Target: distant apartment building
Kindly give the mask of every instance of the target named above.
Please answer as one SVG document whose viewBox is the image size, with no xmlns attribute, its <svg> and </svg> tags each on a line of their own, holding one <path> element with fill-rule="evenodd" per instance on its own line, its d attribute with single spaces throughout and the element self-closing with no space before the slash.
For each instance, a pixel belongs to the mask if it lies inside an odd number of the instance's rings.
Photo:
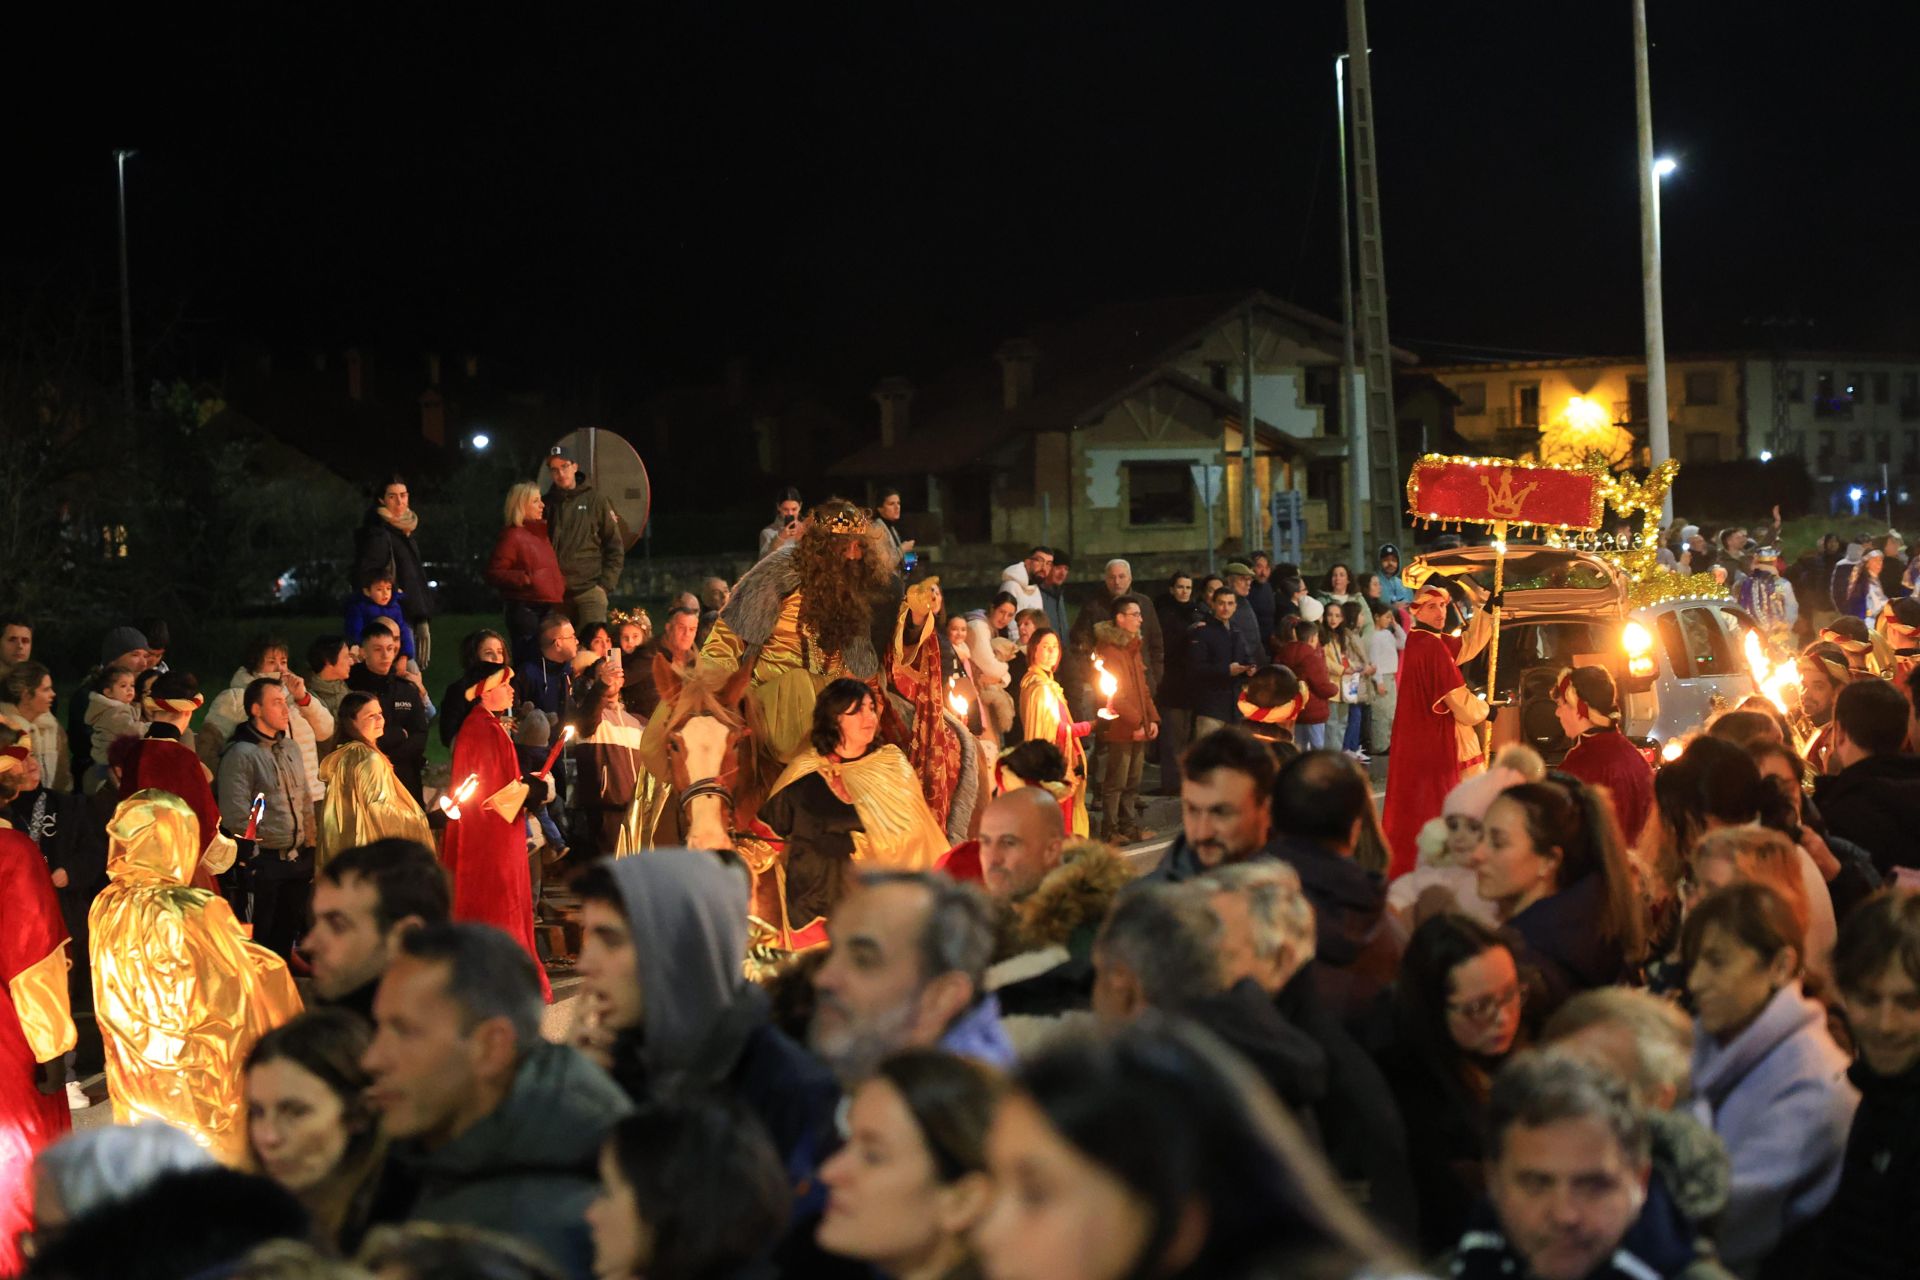
<svg viewBox="0 0 1920 1280">
<path fill-rule="evenodd" d="M 1920 355 L 1799 352 L 1670 356 L 1667 374 L 1670 448 L 1682 464 L 1716 462 L 1740 458 L 1801 457 L 1821 491 L 1878 485 L 1884 464 L 1890 480 L 1920 479 Z M 1618 461 L 1646 459 L 1648 408 L 1645 361 L 1596 357 L 1422 367 L 1457 398 L 1453 425 L 1458 434 L 1493 454 L 1568 461 L 1594 447 Z"/>
</svg>

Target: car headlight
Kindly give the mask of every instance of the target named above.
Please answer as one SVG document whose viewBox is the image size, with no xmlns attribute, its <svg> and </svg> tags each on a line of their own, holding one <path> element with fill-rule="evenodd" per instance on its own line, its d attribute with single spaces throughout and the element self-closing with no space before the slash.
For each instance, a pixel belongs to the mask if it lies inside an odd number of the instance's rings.
<svg viewBox="0 0 1920 1280">
<path fill-rule="evenodd" d="M 1630 621 L 1623 628 L 1621 638 L 1622 646 L 1630 658 L 1638 658 L 1649 654 L 1654 640 L 1649 631 L 1640 622 Z"/>
<path fill-rule="evenodd" d="M 1647 677 L 1653 675 L 1655 668 L 1653 660 L 1649 657 L 1643 655 L 1631 657 L 1628 662 L 1628 672 L 1631 677 Z"/>
</svg>

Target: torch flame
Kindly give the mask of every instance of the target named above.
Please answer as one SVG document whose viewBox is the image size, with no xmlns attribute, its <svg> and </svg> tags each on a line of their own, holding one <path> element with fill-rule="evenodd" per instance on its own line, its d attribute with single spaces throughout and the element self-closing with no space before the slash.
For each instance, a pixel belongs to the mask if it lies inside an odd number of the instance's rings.
<svg viewBox="0 0 1920 1280">
<path fill-rule="evenodd" d="M 562 737 L 564 742 L 570 742 L 576 735 L 576 729 L 574 725 L 569 724 L 564 727 Z"/>
<path fill-rule="evenodd" d="M 958 674 L 949 678 L 949 691 L 947 697 L 948 706 L 956 716 L 964 720 L 968 713 L 970 704 L 968 700 L 957 688 Z"/>
<path fill-rule="evenodd" d="M 1771 662 L 1757 632 L 1749 629 L 1743 641 L 1744 656 L 1753 676 L 1758 691 L 1770 701 L 1784 714 L 1791 712 L 1786 693 L 1789 688 L 1797 692 L 1800 686 L 1799 671 L 1793 662 L 1775 664 Z"/>
<path fill-rule="evenodd" d="M 1098 674 L 1097 686 L 1107 704 L 1097 712 L 1100 719 L 1117 719 L 1117 714 L 1113 712 L 1111 704 L 1118 691 L 1119 683 L 1117 679 L 1104 665 L 1103 661 L 1097 657 L 1093 661 Z"/>
</svg>

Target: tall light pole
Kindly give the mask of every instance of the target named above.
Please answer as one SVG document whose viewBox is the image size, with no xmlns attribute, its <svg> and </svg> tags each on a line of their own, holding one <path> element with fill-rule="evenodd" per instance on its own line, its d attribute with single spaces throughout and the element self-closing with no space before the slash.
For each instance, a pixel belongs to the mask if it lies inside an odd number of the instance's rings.
<svg viewBox="0 0 1920 1280">
<path fill-rule="evenodd" d="M 1342 53 L 1335 58 L 1337 140 L 1343 313 L 1343 351 L 1338 398 L 1342 434 L 1348 445 L 1347 521 L 1351 564 L 1358 565 L 1365 561 L 1365 508 L 1368 492 L 1364 436 L 1357 426 L 1353 384 L 1355 361 L 1354 308 L 1346 112 L 1345 65 L 1349 55 Z"/>
<path fill-rule="evenodd" d="M 130 424 L 135 412 L 135 398 L 132 345 L 125 175 L 125 162 L 137 152 L 117 148 L 114 153 L 118 178 L 118 201 L 121 330 L 123 388 L 126 414 Z"/>
<path fill-rule="evenodd" d="M 1653 150 L 1647 29 L 1645 0 L 1633 0 L 1633 16 L 1643 298 L 1646 352 L 1650 453 L 1654 467 L 1671 457 L 1669 430 L 1661 271 L 1659 182 L 1674 166 L 1671 160 L 1656 161 Z M 1673 515 L 1671 491 L 1663 501 L 1662 524 L 1670 524 Z"/>
</svg>

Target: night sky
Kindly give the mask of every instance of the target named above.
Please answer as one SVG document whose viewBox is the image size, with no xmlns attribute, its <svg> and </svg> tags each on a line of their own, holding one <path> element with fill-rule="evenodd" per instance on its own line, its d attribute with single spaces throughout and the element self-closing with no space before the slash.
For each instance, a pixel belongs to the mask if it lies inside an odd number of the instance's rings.
<svg viewBox="0 0 1920 1280">
<path fill-rule="evenodd" d="M 1346 39 L 1339 0 L 1170 4 L 955 6 L 623 6 L 600 20 L 493 21 L 449 7 L 275 8 L 215 22 L 43 32 L 44 59 L 14 72 L 13 170 L 0 253 L 8 295 L 90 293 L 110 320 L 114 282 L 113 145 L 139 146 L 129 171 L 133 274 L 143 362 L 204 369 L 234 342 L 480 350 L 530 386 L 598 376 L 633 393 L 712 376 L 728 355 L 844 393 L 893 370 L 926 376 L 1022 327 L 1101 300 L 1259 286 L 1337 316 L 1338 255 L 1331 61 Z M 1437 361 L 1468 351 L 1629 353 L 1641 343 L 1629 0 L 1376 0 L 1371 7 L 1393 337 Z M 1683 160 L 1664 195 L 1672 349 L 1764 345 L 1763 317 L 1811 321 L 1797 345 L 1919 350 L 1920 225 L 1911 141 L 1920 131 L 1912 64 L 1919 5 L 1652 2 L 1656 144 Z"/>
</svg>

